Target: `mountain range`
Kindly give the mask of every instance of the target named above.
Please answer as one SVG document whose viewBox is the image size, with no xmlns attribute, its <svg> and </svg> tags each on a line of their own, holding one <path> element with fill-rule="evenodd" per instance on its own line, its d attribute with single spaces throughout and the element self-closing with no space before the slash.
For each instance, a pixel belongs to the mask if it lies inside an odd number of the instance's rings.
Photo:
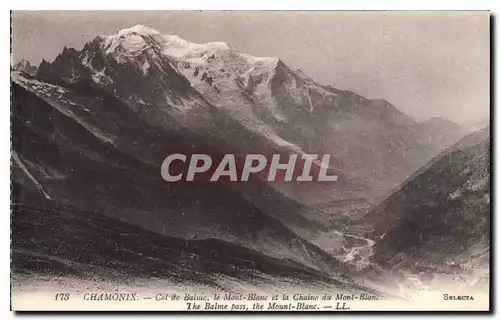
<svg viewBox="0 0 500 321">
<path fill-rule="evenodd" d="M 464 129 L 448 120 L 436 118 L 417 122 L 385 100 L 365 98 L 353 92 L 319 84 L 299 70 L 294 70 L 277 57 L 257 57 L 234 50 L 224 42 L 196 44 L 172 35 L 165 35 L 146 26 L 137 25 L 109 35 L 99 35 L 80 50 L 65 47 L 52 62 L 42 61 L 38 68 L 25 63 L 15 64 L 12 73 L 12 149 L 13 213 L 15 266 L 33 270 L 33 259 L 42 257 L 49 271 L 64 262 L 67 268 L 89 264 L 88 257 L 75 255 L 75 247 L 88 254 L 98 251 L 101 259 L 109 255 L 125 265 L 136 259 L 139 252 L 151 258 L 138 264 L 150 264 L 163 251 L 173 253 L 169 260 L 213 272 L 231 274 L 233 270 L 220 272 L 221 267 L 206 266 L 210 248 L 216 248 L 222 265 L 237 266 L 251 260 L 260 273 L 285 277 L 277 271 L 288 265 L 283 273 L 307 280 L 318 277 L 338 286 L 352 281 L 350 267 L 313 242 L 316 236 L 335 228 L 341 220 L 355 220 L 366 217 L 364 224 L 372 226 L 374 239 L 386 235 L 376 246 L 378 260 L 386 263 L 393 250 L 383 244 L 405 232 L 398 207 L 393 214 L 380 214 L 394 196 L 381 202 L 422 166 L 431 162 L 466 134 Z M 332 154 L 329 170 L 339 176 L 338 182 L 318 183 L 268 182 L 257 178 L 245 183 L 195 181 L 169 184 L 160 178 L 160 166 L 166 154 L 204 152 L 211 155 L 259 153 L 264 154 Z M 52 242 L 37 253 L 37 244 L 47 244 L 53 238 L 62 243 L 74 230 L 82 234 L 82 240 L 97 238 L 111 248 L 97 248 L 79 243 L 56 250 Z M 154 239 L 155 253 L 119 236 L 119 244 L 111 244 L 114 236 L 122 233 Z M 24 240 L 35 234 L 35 225 L 51 232 Z M 419 195 L 424 202 L 443 195 Z M 186 255 L 200 256 L 202 261 L 180 259 Z M 103 228 L 95 232 L 88 229 L 93 223 Z M 168 263 L 162 262 L 157 269 L 167 269 Z M 391 224 L 383 225 L 385 216 L 390 217 Z M 100 267 L 105 270 L 111 267 L 103 262 Z M 36 214 L 47 218 L 31 219 Z"/>
<path fill-rule="evenodd" d="M 277 57 L 256 57 L 233 50 L 228 44 L 220 42 L 197 44 L 189 42 L 176 36 L 164 35 L 149 27 L 138 25 L 107 36 L 99 36 L 78 51 L 68 47 L 51 63 L 42 60 L 36 77 L 50 81 L 53 77 L 71 83 L 86 81 L 94 83 L 124 101 L 148 124 L 165 128 L 171 126 L 172 120 L 200 135 L 214 147 L 224 151 L 239 153 L 258 151 L 263 154 L 286 153 L 329 153 L 333 155 L 333 170 L 340 174 L 340 181 L 325 188 L 324 184 L 316 188 L 286 185 L 274 187 L 305 204 L 350 198 L 353 193 L 374 197 L 381 195 L 388 188 L 393 187 L 441 150 L 462 136 L 458 127 L 434 136 L 428 127 L 440 129 L 440 124 L 429 123 L 421 124 L 401 112 L 385 100 L 370 100 L 353 93 L 318 84 L 302 72 L 292 69 Z M 367 158 L 372 160 L 370 168 L 364 165 Z"/>
</svg>

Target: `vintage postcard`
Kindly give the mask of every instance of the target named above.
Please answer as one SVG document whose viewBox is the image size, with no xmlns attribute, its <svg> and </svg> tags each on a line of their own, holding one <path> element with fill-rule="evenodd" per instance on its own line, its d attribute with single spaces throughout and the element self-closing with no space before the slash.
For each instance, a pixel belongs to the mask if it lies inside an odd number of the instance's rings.
<svg viewBox="0 0 500 321">
<path fill-rule="evenodd" d="M 11 310 L 18 311 L 106 310 L 251 312 L 490 311 L 490 153 L 490 13 L 485 11 L 226 11 L 12 11 L 11 26 Z"/>
</svg>

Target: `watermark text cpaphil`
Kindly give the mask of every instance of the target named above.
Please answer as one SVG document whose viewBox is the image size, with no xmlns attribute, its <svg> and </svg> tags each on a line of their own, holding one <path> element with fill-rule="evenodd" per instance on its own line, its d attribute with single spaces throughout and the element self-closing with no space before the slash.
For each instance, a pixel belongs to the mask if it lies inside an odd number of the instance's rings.
<svg viewBox="0 0 500 321">
<path fill-rule="evenodd" d="M 204 179 L 213 182 L 221 181 L 246 182 L 255 177 L 272 182 L 276 181 L 291 182 L 334 182 L 338 180 L 338 176 L 333 171 L 330 165 L 331 154 L 325 154 L 321 156 L 317 154 L 291 154 L 287 155 L 275 154 L 268 156 L 261 154 L 248 154 L 244 155 L 230 154 L 215 157 L 207 154 L 198 153 L 186 154 L 177 153 L 168 155 L 162 162 L 161 171 L 162 178 L 169 182 L 177 182 L 181 181 L 190 182 L 199 179 Z"/>
</svg>

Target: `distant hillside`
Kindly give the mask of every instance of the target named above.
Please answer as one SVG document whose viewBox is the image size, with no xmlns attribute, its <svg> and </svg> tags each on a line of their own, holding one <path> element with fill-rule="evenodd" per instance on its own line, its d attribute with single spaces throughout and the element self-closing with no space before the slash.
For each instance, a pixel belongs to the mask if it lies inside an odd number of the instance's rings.
<svg viewBox="0 0 500 321">
<path fill-rule="evenodd" d="M 469 135 L 434 159 L 426 166 L 413 175 L 401 188 L 367 215 L 363 221 L 373 226 L 372 237 L 379 239 L 375 247 L 375 260 L 383 265 L 426 266 L 442 267 L 451 264 L 463 263 L 472 258 L 488 254 L 490 234 L 490 144 L 489 127 L 481 131 Z"/>
</svg>

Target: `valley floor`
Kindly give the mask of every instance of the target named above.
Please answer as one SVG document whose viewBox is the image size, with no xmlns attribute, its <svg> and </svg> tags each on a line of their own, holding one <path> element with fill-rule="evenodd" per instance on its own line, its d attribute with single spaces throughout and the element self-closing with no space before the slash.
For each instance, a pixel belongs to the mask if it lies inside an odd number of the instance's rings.
<svg viewBox="0 0 500 321">
<path fill-rule="evenodd" d="M 358 272 L 358 277 L 355 279 L 359 285 L 366 286 L 388 294 L 406 299 L 412 302 L 420 302 L 434 298 L 437 302 L 452 301 L 460 301 L 464 309 L 472 302 L 487 302 L 489 293 L 489 267 L 477 262 L 471 262 L 461 265 L 459 271 L 451 271 L 447 273 L 440 271 L 415 272 L 404 269 L 396 269 L 388 270 L 378 265 L 373 259 L 375 241 L 364 237 L 352 234 L 339 230 L 331 230 L 318 236 L 313 242 L 319 246 L 339 260 L 347 264 L 354 270 Z M 473 300 L 466 300 L 467 295 L 475 298 Z"/>
</svg>

